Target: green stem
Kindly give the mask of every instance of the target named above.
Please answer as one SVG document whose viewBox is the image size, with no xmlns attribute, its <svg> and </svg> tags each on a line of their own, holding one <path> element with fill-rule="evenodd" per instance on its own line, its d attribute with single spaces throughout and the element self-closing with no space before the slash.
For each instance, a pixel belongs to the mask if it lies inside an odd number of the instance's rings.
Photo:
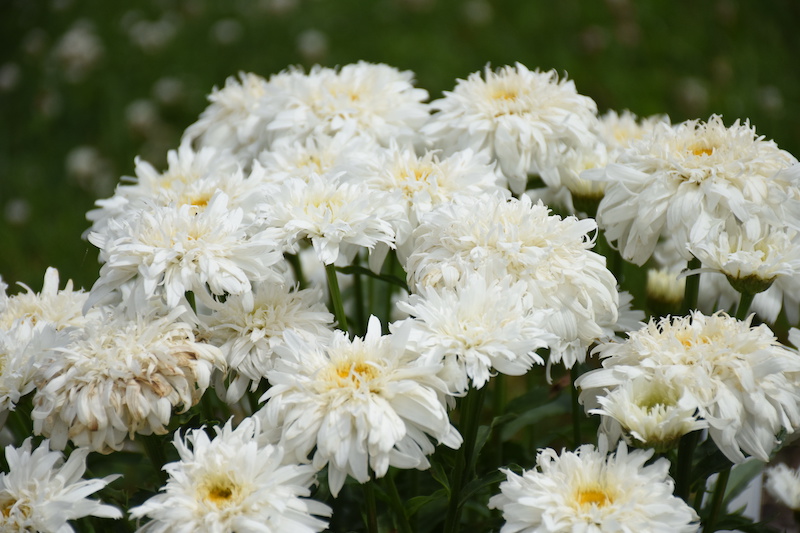
<svg viewBox="0 0 800 533">
<path fill-rule="evenodd" d="M 394 513 L 397 519 L 396 524 L 400 533 L 412 533 L 412 529 L 401 497 L 400 496 L 394 480 L 394 472 L 390 472 L 385 478 L 390 498 L 390 505 L 394 508 Z"/>
<path fill-rule="evenodd" d="M 686 276 L 685 293 L 684 292 L 683 309 L 687 313 L 697 308 L 699 290 L 700 276 L 699 272 Z M 694 257 L 688 262 L 687 269 L 690 270 L 695 270 L 701 268 L 702 264 L 698 258 Z"/>
<path fill-rule="evenodd" d="M 727 485 L 731 471 L 731 466 L 728 467 L 719 472 L 715 486 L 711 505 L 711 509 L 709 517 L 703 531 L 710 533 L 717 530 L 715 525 L 721 511 Z"/>
<path fill-rule="evenodd" d="M 377 509 L 374 485 L 374 480 L 371 478 L 368 482 L 363 484 L 365 496 L 366 510 L 366 524 L 368 533 L 378 533 L 377 513 Z"/>
<path fill-rule="evenodd" d="M 572 415 L 573 437 L 573 446 L 576 448 L 582 444 L 581 421 L 584 415 L 579 402 L 579 393 L 577 387 L 575 386 L 575 382 L 581 374 L 579 367 L 579 363 L 576 362 L 570 370 L 571 382 Z"/>
<path fill-rule="evenodd" d="M 348 324 L 344 310 L 343 303 L 339 287 L 336 270 L 333 264 L 325 265 L 326 274 L 335 318 L 338 324 L 338 328 L 348 333 Z"/>
<path fill-rule="evenodd" d="M 693 431 L 681 437 L 678 447 L 677 470 L 676 476 L 675 495 L 681 498 L 685 501 L 688 501 L 691 485 L 691 472 L 693 464 L 693 458 L 694 452 L 699 441 L 700 431 Z"/>
<path fill-rule="evenodd" d="M 507 383 L 505 375 L 499 373 L 493 380 L 493 395 L 492 399 L 493 407 L 493 416 L 498 417 L 503 415 L 506 407 L 507 395 L 506 391 Z M 494 431 L 492 435 L 492 442 L 495 454 L 495 463 L 498 467 L 504 465 L 502 440 L 500 431 Z"/>
<path fill-rule="evenodd" d="M 285 254 L 285 258 L 289 263 L 299 287 L 301 290 L 306 288 L 308 284 L 303 273 L 301 262 L 299 256 L 296 254 Z"/>
<path fill-rule="evenodd" d="M 467 477 L 468 469 L 472 471 L 473 457 L 482 408 L 484 394 L 486 387 L 477 390 L 471 389 L 463 399 L 459 419 L 460 428 L 464 440 L 462 446 L 457 453 L 450 486 L 450 495 L 444 530 L 445 533 L 455 533 L 459 530 L 462 508 L 461 501 L 461 491 L 468 482 Z"/>
<path fill-rule="evenodd" d="M 744 320 L 747 316 L 752 302 L 755 296 L 755 293 L 747 292 L 741 292 L 740 300 L 735 313 L 735 318 L 739 320 Z"/>
<path fill-rule="evenodd" d="M 366 332 L 366 318 L 364 300 L 364 293 L 362 281 L 362 277 L 357 271 L 352 274 L 355 303 L 355 314 L 357 334 L 362 335 Z M 358 254 L 355 260 L 358 261 Z"/>
</svg>

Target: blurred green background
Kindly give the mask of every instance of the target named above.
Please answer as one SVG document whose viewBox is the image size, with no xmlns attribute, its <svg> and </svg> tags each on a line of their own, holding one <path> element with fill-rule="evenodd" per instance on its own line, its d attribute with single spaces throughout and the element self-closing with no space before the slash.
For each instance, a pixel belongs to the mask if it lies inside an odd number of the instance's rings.
<svg viewBox="0 0 800 533">
<path fill-rule="evenodd" d="M 99 0 L 0 0 L 0 274 L 9 285 L 20 280 L 39 290 L 46 266 L 55 266 L 79 286 L 90 287 L 98 273 L 97 251 L 80 237 L 88 225 L 84 217 L 96 198 L 109 196 L 120 176 L 131 175 L 136 154 L 163 169 L 167 150 L 177 146 L 182 130 L 193 122 L 206 105 L 206 94 L 239 71 L 251 71 L 266 77 L 292 64 L 336 66 L 364 59 L 415 71 L 418 84 L 435 98 L 475 70 L 519 61 L 530 68 L 555 69 L 574 79 L 579 91 L 597 100 L 600 111 L 629 109 L 640 115 L 668 113 L 674 122 L 722 113 L 727 123 L 748 117 L 760 132 L 797 156 L 800 152 L 800 86 L 796 64 L 800 46 L 800 3 L 796 0 L 703 0 L 699 1 L 565 0 L 546 2 L 511 0 L 157 0 L 126 2 Z"/>
</svg>

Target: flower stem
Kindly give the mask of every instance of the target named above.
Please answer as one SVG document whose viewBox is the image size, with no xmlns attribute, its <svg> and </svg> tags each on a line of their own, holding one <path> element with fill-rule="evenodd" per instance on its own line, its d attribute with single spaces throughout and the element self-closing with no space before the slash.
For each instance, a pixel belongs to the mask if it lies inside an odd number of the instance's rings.
<svg viewBox="0 0 800 533">
<path fill-rule="evenodd" d="M 700 431 L 693 431 L 681 437 L 678 447 L 677 467 L 675 491 L 675 495 L 688 502 L 691 485 L 691 472 L 693 464 L 693 456 L 700 437 Z"/>
<path fill-rule="evenodd" d="M 368 533 L 378 533 L 377 513 L 377 509 L 374 485 L 374 479 L 371 478 L 368 482 L 363 484 L 365 496 L 366 510 L 366 524 Z"/>
<path fill-rule="evenodd" d="M 385 478 L 390 498 L 390 503 L 394 510 L 394 513 L 397 519 L 397 523 L 396 524 L 400 533 L 412 533 L 412 528 L 411 528 L 406 510 L 395 483 L 393 473 L 389 473 Z"/>
<path fill-rule="evenodd" d="M 714 490 L 709 518 L 704 527 L 703 531 L 710 533 L 717 530 L 715 524 L 722 508 L 724 497 L 731 470 L 731 466 L 728 466 L 719 472 Z"/>
<path fill-rule="evenodd" d="M 700 279 L 700 274 L 698 273 L 687 275 L 686 280 L 683 304 L 683 309 L 687 313 L 697 308 Z M 702 263 L 698 258 L 694 257 L 688 262 L 687 268 L 689 271 L 701 268 Z"/>
<path fill-rule="evenodd" d="M 472 469 L 474 451 L 483 403 L 484 394 L 486 387 L 477 390 L 471 389 L 462 401 L 459 425 L 464 439 L 462 447 L 458 450 L 450 484 L 450 494 L 448 510 L 443 531 L 447 533 L 456 533 L 459 529 L 462 509 L 461 502 L 461 492 L 467 481 L 467 471 Z"/>
<path fill-rule="evenodd" d="M 746 317 L 750 308 L 752 302 L 755 296 L 755 293 L 747 292 L 742 292 L 740 298 L 735 314 L 735 318 L 739 320 L 744 320 Z"/>
<path fill-rule="evenodd" d="M 338 282 L 336 271 L 333 264 L 325 265 L 326 274 L 335 318 L 338 324 L 338 328 L 348 333 L 348 326 Z"/>
<path fill-rule="evenodd" d="M 572 415 L 573 437 L 573 446 L 577 448 L 578 446 L 582 444 L 581 421 L 583 414 L 579 401 L 579 394 L 575 382 L 581 374 L 579 368 L 579 363 L 576 362 L 570 370 L 571 382 Z"/>
<path fill-rule="evenodd" d="M 298 254 L 285 254 L 285 258 L 289 263 L 296 280 L 298 284 L 298 288 L 302 290 L 306 288 L 308 284 L 303 273 L 301 261 Z"/>
</svg>

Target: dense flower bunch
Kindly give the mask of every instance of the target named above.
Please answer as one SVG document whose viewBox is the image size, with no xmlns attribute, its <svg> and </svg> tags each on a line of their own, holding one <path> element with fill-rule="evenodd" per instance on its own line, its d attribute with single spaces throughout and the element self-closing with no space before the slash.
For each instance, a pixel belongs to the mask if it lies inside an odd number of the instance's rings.
<svg viewBox="0 0 800 533">
<path fill-rule="evenodd" d="M 603 113 L 565 77 L 516 64 L 472 74 L 429 104 L 427 91 L 414 86 L 412 72 L 361 62 L 336 68 L 289 69 L 266 78 L 248 72 L 228 79 L 168 157 L 164 171 L 137 157 L 134 172 L 88 214 L 87 240 L 99 249 L 99 277 L 89 292 L 61 286 L 58 271 L 48 268 L 40 293 L 26 286 L 15 295 L 0 281 L 0 437 L 18 446 L 6 448 L 8 473 L 0 474 L 0 522 L 13 530 L 71 531 L 70 519 L 102 530 L 125 512 L 141 532 L 351 530 L 363 513 L 368 531 L 457 531 L 468 521 L 473 531 L 697 531 L 753 521 L 723 508 L 728 475 L 749 457 L 766 462 L 800 426 L 800 354 L 777 338 L 799 339 L 800 303 L 800 163 L 742 119 L 727 125 L 719 115 L 672 124 L 667 116 L 639 117 L 628 111 Z M 650 267 L 648 295 L 626 261 Z M 81 481 L 87 459 L 101 471 L 127 473 Z M 783 470 L 774 469 L 767 484 L 778 492 L 791 485 Z M 137 474 L 123 468 L 141 453 L 153 467 Z M 721 467 L 714 483 L 705 468 L 693 467 L 701 458 Z M 388 502 L 388 512 L 378 517 L 376 495 Z M 572 414 L 572 440 L 562 429 Z M 85 498 L 94 492 L 114 506 Z"/>
</svg>

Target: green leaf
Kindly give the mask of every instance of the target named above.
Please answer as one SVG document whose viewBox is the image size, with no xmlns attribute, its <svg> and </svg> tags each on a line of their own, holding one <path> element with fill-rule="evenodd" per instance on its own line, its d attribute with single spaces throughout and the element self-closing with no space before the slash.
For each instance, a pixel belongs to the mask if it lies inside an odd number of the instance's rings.
<svg viewBox="0 0 800 533">
<path fill-rule="evenodd" d="M 464 505 L 467 500 L 484 489 L 491 486 L 498 484 L 506 479 L 506 474 L 498 470 L 476 479 L 475 479 L 464 486 L 462 490 L 461 505 Z"/>
<path fill-rule="evenodd" d="M 449 497 L 450 491 L 449 481 L 447 476 L 441 463 L 437 461 L 431 461 L 431 473 L 434 479 L 440 483 L 444 487 Z"/>
<path fill-rule="evenodd" d="M 400 277 L 388 274 L 377 274 L 365 267 L 358 265 L 350 265 L 343 267 L 336 267 L 336 270 L 344 274 L 362 274 L 397 286 L 410 293 L 407 283 L 402 279 Z"/>
<path fill-rule="evenodd" d="M 725 506 L 745 490 L 750 482 L 763 471 L 766 464 L 755 459 L 751 459 L 732 467 L 731 474 L 726 489 L 725 497 L 723 501 Z"/>
<path fill-rule="evenodd" d="M 522 413 L 514 420 L 504 425 L 501 431 L 501 441 L 507 441 L 514 437 L 520 430 L 529 425 L 535 424 L 548 417 L 561 415 L 569 413 L 571 410 L 570 398 L 566 395 L 562 395 L 549 403 L 534 408 Z"/>
<path fill-rule="evenodd" d="M 405 504 L 405 508 L 408 515 L 410 517 L 417 513 L 422 507 L 430 503 L 438 501 L 447 501 L 449 494 L 449 490 L 445 489 L 439 489 L 430 495 L 413 497 Z"/>
</svg>

